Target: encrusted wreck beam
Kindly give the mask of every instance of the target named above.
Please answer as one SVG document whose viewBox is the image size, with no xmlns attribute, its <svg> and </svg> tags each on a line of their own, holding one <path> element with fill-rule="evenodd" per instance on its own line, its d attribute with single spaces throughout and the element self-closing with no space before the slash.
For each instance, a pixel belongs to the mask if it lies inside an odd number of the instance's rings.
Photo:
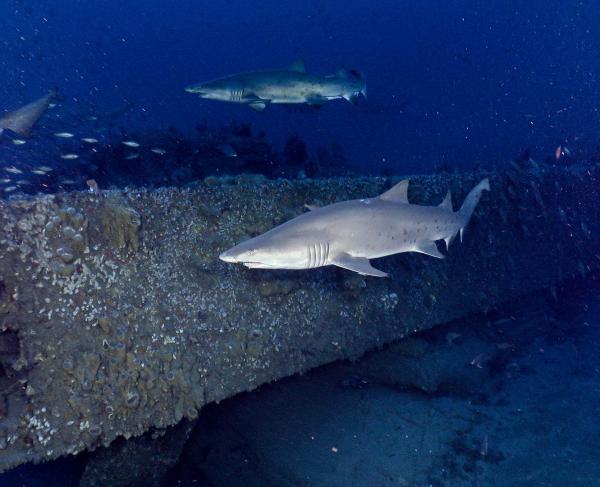
<svg viewBox="0 0 600 487">
<path fill-rule="evenodd" d="M 257 234 L 304 211 L 303 206 L 377 195 L 391 182 L 381 179 L 280 180 L 268 181 L 246 176 L 228 180 L 209 179 L 196 186 L 179 189 L 108 191 L 99 196 L 80 192 L 0 202 L 0 385 L 0 470 L 26 462 L 48 459 L 111 443 L 116 437 L 138 435 L 152 427 L 170 426 L 185 417 L 194 418 L 203 405 L 336 359 L 357 357 L 365 351 L 414 332 L 492 306 L 536 289 L 549 287 L 574 274 L 587 274 L 599 268 L 598 166 L 557 170 L 514 167 L 509 172 L 490 176 L 491 191 L 483 196 L 462 244 L 454 242 L 445 261 L 411 253 L 390 257 L 376 263 L 391 279 L 367 278 L 331 267 L 307 271 L 273 272 L 247 269 L 218 261 L 219 252 L 247 237 Z M 449 186 L 453 190 L 455 208 L 482 174 L 414 176 L 408 193 L 412 203 L 439 203 Z"/>
</svg>

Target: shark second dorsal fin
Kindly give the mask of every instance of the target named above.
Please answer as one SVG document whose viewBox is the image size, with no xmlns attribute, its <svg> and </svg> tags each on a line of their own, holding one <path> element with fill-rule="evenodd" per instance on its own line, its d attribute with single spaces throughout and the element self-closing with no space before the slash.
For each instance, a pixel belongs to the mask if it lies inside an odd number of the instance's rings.
<svg viewBox="0 0 600 487">
<path fill-rule="evenodd" d="M 384 200 L 391 201 L 399 203 L 404 203 L 408 204 L 407 191 L 408 193 L 409 178 L 401 181 L 385 192 L 380 195 L 379 198 Z"/>
<path fill-rule="evenodd" d="M 303 60 L 299 59 L 300 60 L 297 60 L 291 65 L 289 69 L 292 71 L 297 72 L 302 72 L 302 73 L 306 72 L 305 68 L 305 64 Z"/>
<path fill-rule="evenodd" d="M 441 208 L 446 209 L 452 212 L 453 211 L 451 193 L 450 189 L 449 188 L 444 199 L 438 206 Z"/>
</svg>

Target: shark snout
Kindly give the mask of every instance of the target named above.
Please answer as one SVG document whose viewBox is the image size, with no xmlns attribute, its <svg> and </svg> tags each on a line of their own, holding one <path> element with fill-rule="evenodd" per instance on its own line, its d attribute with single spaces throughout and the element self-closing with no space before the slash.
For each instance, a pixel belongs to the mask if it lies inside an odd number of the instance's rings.
<svg viewBox="0 0 600 487">
<path fill-rule="evenodd" d="M 220 260 L 230 263 L 236 263 L 238 262 L 235 256 L 234 256 L 228 251 L 224 251 L 226 252 L 222 252 L 219 256 Z"/>
<path fill-rule="evenodd" d="M 196 94 L 200 96 L 202 96 L 206 94 L 203 90 L 203 89 L 202 85 L 191 85 L 185 88 L 185 92 Z"/>
</svg>

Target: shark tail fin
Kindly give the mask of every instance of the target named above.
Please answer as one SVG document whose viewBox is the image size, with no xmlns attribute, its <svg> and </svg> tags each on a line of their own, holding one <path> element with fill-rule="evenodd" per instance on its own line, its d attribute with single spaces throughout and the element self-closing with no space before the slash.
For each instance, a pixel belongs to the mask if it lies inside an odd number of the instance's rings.
<svg viewBox="0 0 600 487">
<path fill-rule="evenodd" d="M 483 191 L 485 190 L 489 191 L 490 187 L 488 178 L 485 178 L 476 185 L 469 193 L 466 197 L 458 213 L 461 222 L 460 233 L 460 238 L 462 243 L 463 233 L 465 228 L 468 224 L 473 212 L 477 205 L 481 197 Z"/>
<path fill-rule="evenodd" d="M 349 69 L 343 68 L 337 71 L 337 76 L 341 78 L 351 79 L 360 83 L 360 88 L 357 92 L 352 94 L 352 97 L 356 97 L 361 93 L 365 99 L 367 99 L 367 93 L 366 82 L 364 74 L 360 71 L 355 69 Z M 347 98 L 350 102 L 351 100 Z"/>
</svg>

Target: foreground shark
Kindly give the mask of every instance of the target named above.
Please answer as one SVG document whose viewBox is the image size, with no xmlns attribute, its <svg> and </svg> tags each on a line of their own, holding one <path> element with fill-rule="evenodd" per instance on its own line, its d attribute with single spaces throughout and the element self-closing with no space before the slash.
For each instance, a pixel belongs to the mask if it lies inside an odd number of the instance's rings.
<svg viewBox="0 0 600 487">
<path fill-rule="evenodd" d="M 0 118 L 0 134 L 5 130 L 9 130 L 19 135 L 26 137 L 30 136 L 30 130 L 44 114 L 53 100 L 57 99 L 59 96 L 57 91 L 53 90 L 46 95 L 24 106 L 6 114 Z"/>
<path fill-rule="evenodd" d="M 245 104 L 258 111 L 263 111 L 268 104 L 307 104 L 313 106 L 321 106 L 330 100 L 343 98 L 355 104 L 361 93 L 366 99 L 366 83 L 361 73 L 355 70 L 340 70 L 335 75 L 327 76 L 319 76 L 307 74 L 302 61 L 297 61 L 289 69 L 251 72 L 238 74 L 191 86 L 186 88 L 186 92 L 198 94 L 202 98 Z"/>
<path fill-rule="evenodd" d="M 444 239 L 447 248 L 458 232 L 462 241 L 463 232 L 484 190 L 490 189 L 487 177 L 471 190 L 458 211 L 453 211 L 450 190 L 439 206 L 424 206 L 409 204 L 407 197 L 408 180 L 402 181 L 378 197 L 340 202 L 307 212 L 261 235 L 241 243 L 220 255 L 221 260 L 232 263 L 241 263 L 250 268 L 277 269 L 306 269 L 332 265 L 347 269 L 363 275 L 383 277 L 388 275 L 372 266 L 368 260 L 404 252 L 418 252 L 439 258 L 443 258 L 435 242 Z"/>
</svg>

